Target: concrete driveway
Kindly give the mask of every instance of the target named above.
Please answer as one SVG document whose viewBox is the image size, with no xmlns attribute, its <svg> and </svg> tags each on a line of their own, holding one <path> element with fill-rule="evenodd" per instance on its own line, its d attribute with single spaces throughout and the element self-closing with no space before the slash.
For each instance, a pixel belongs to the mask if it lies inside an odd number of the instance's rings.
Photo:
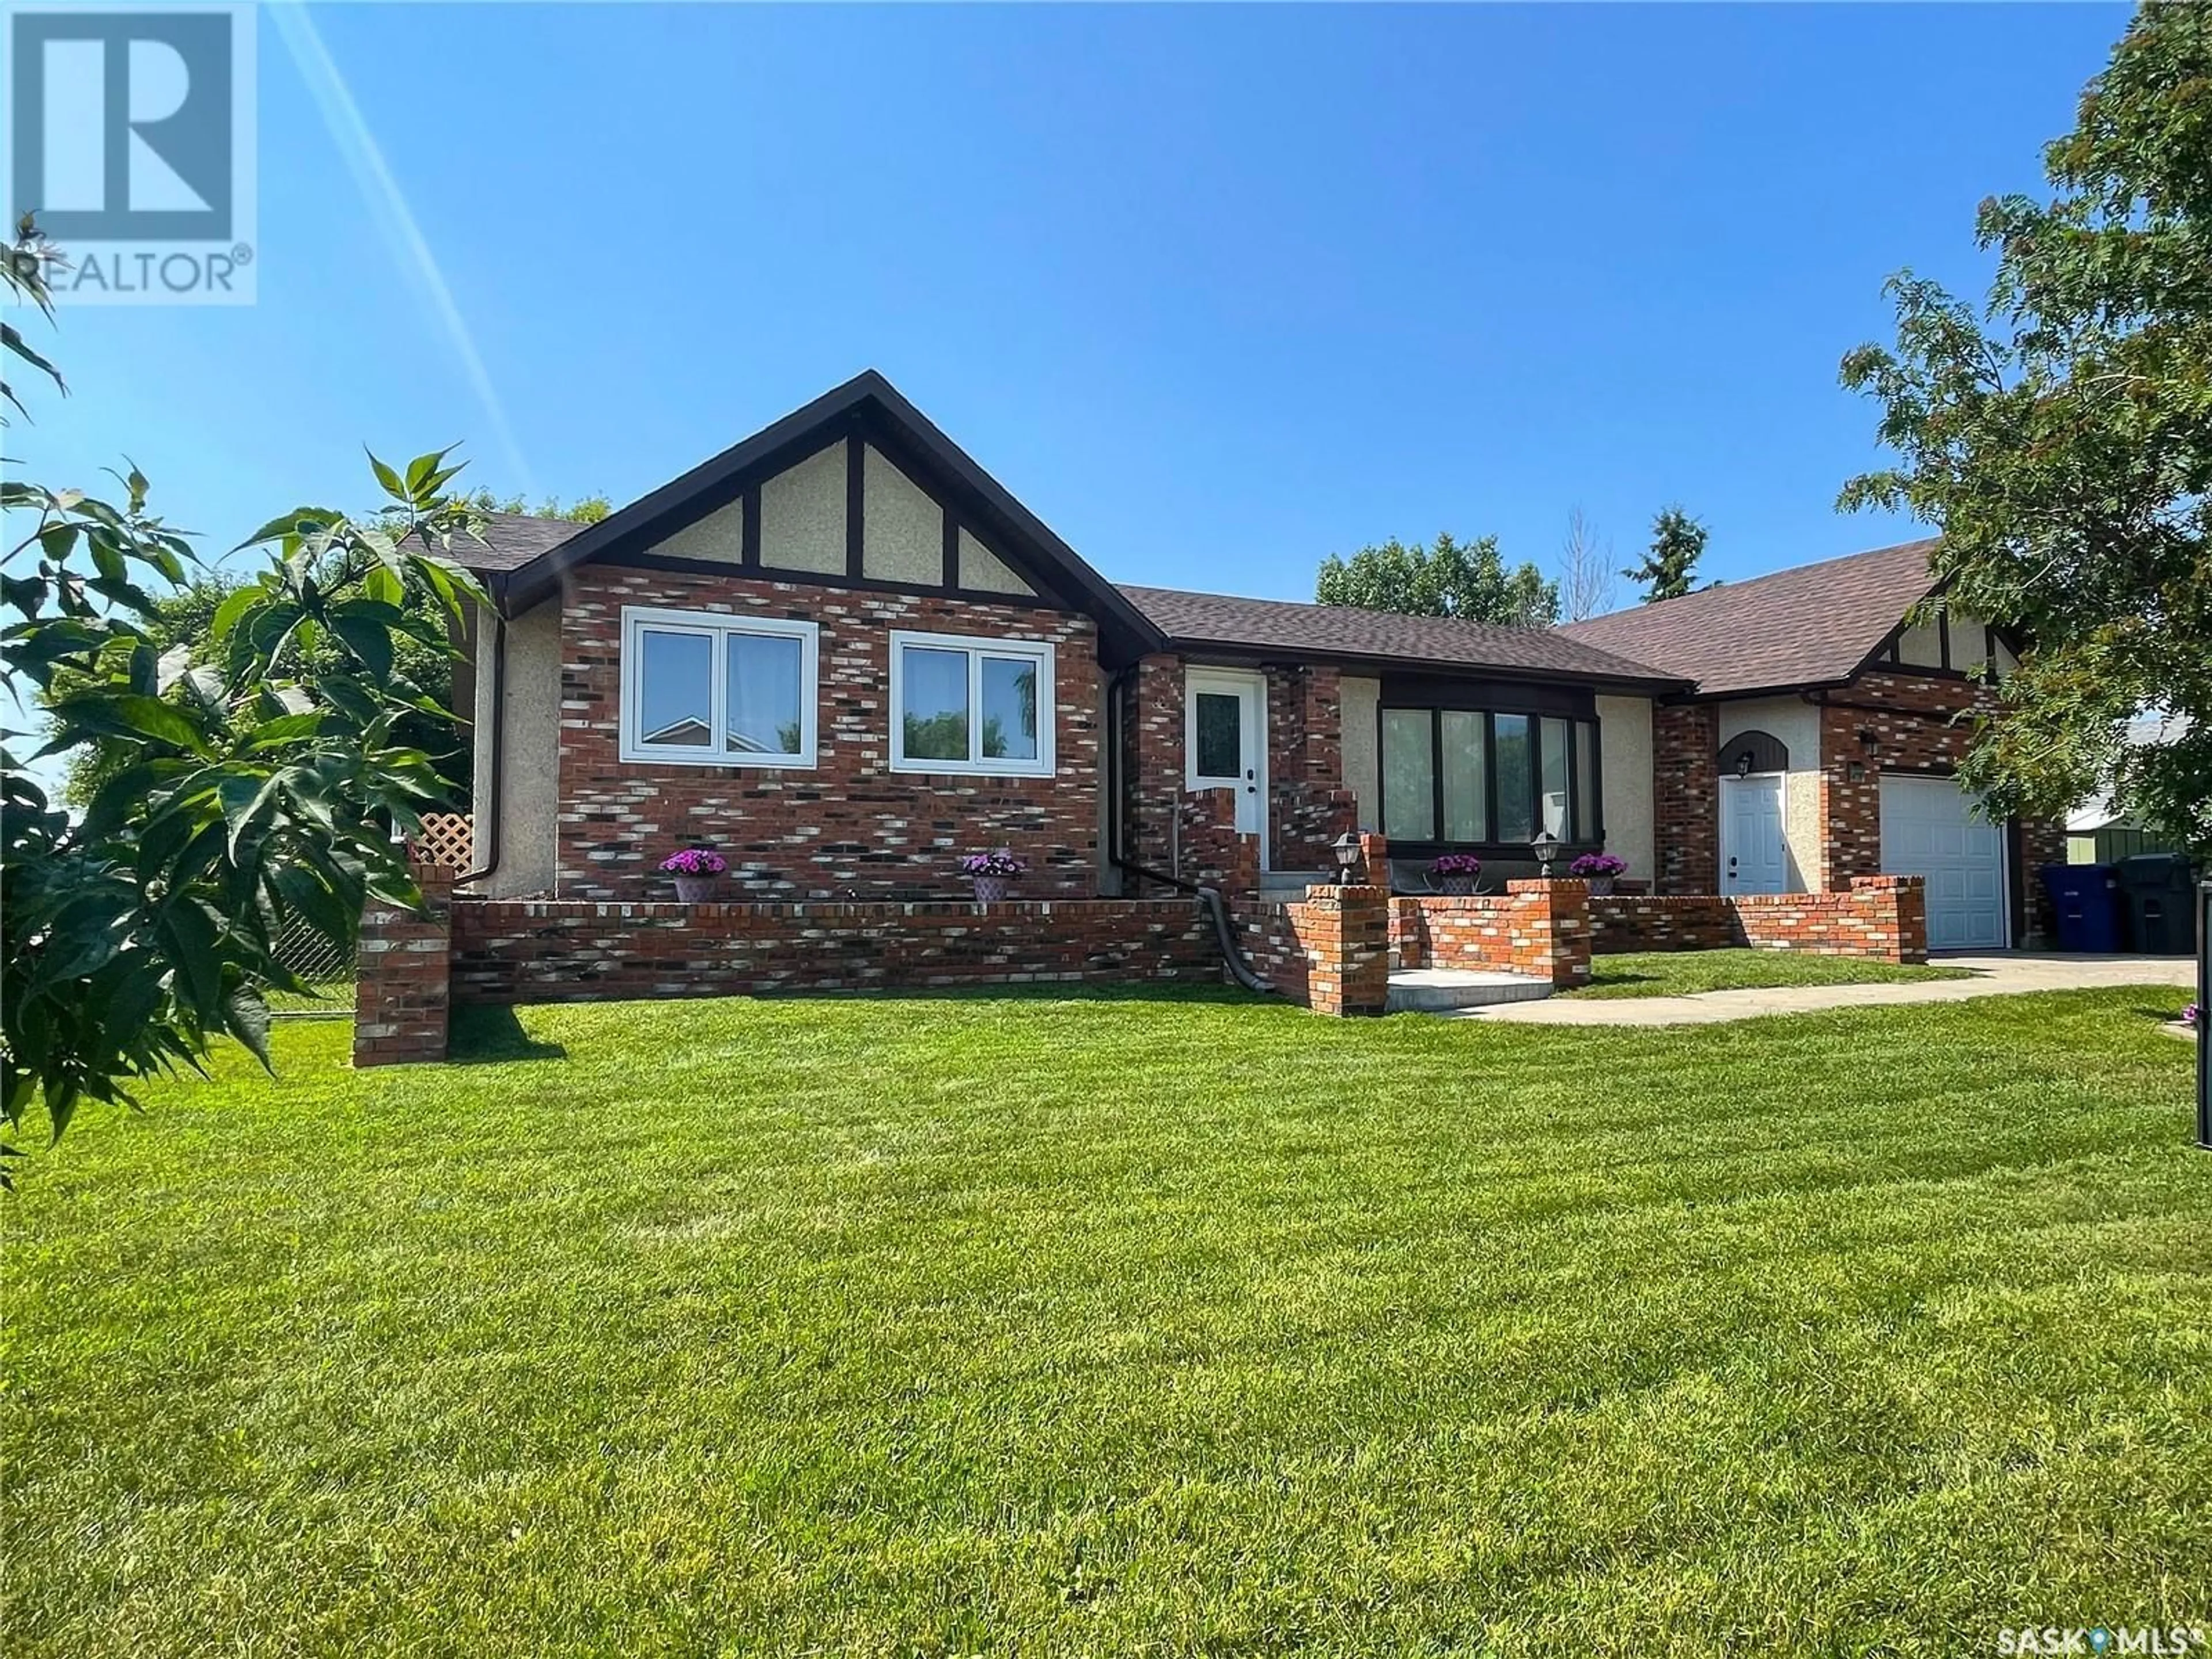
<svg viewBox="0 0 2212 1659">
<path fill-rule="evenodd" d="M 1948 954 L 1931 958 L 1938 965 L 1971 969 L 1976 977 L 1917 982 L 1724 990 L 1680 997 L 1590 998 L 1558 997 L 1469 1009 L 1449 1017 L 1568 1025 L 1666 1025 L 1719 1023 L 1769 1015 L 1818 1012 L 1838 1008 L 1948 1002 L 1992 995 L 2135 985 L 2195 986 L 2196 958 L 2133 955 L 2068 955 L 2051 952 L 2012 951 L 1990 954 Z"/>
</svg>

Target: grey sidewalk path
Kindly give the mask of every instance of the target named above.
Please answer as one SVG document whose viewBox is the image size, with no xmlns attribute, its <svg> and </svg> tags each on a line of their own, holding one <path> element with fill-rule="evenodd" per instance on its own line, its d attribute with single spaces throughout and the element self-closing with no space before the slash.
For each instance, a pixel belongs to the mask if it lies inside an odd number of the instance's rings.
<svg viewBox="0 0 2212 1659">
<path fill-rule="evenodd" d="M 1982 955 L 1947 955 L 1934 958 L 1937 964 L 1972 969 L 1975 978 L 1914 982 L 1725 990 L 1686 996 L 1638 998 L 1553 998 L 1465 1010 L 1445 1017 L 1569 1025 L 1663 1025 L 1722 1023 L 1768 1015 L 1820 1012 L 1832 1009 L 1958 1001 L 1983 996 L 2135 985 L 2194 986 L 2195 959 L 2172 957 L 2064 955 L 2022 951 Z"/>
</svg>

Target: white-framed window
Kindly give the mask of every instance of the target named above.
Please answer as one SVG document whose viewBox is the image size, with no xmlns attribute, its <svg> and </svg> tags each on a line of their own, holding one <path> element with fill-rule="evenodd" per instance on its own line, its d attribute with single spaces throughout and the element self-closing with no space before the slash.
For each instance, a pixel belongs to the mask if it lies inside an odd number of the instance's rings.
<svg viewBox="0 0 2212 1659">
<path fill-rule="evenodd" d="M 1054 653 L 1049 643 L 895 630 L 890 635 L 891 769 L 896 771 L 969 774 L 995 776 L 1051 776 L 1054 770 Z"/>
<path fill-rule="evenodd" d="M 623 612 L 619 755 L 627 763 L 811 769 L 817 764 L 817 627 L 813 623 L 732 614 L 625 607 Z"/>
</svg>

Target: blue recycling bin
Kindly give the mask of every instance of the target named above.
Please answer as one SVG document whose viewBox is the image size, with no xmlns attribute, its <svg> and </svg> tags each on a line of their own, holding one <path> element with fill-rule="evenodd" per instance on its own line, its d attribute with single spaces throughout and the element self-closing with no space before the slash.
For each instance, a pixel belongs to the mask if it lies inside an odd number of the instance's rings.
<svg viewBox="0 0 2212 1659">
<path fill-rule="evenodd" d="M 2112 866 L 2100 865 L 2045 865 L 2039 872 L 2055 911 L 2058 946 L 2063 951 L 2117 953 L 2120 946 L 2120 907 L 2118 884 Z"/>
</svg>

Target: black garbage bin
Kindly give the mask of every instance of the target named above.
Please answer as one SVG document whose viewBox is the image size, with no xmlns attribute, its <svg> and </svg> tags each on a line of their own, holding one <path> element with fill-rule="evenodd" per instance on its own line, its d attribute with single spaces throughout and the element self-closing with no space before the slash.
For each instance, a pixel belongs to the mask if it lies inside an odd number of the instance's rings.
<svg viewBox="0 0 2212 1659">
<path fill-rule="evenodd" d="M 2063 951 L 2111 953 L 2120 951 L 2120 894 L 2112 867 L 2106 865 L 2053 865 L 2043 866 L 2039 873 L 2052 903 L 2058 948 Z"/>
<path fill-rule="evenodd" d="M 2112 867 L 2120 888 L 2125 949 L 2151 954 L 2193 954 L 2197 945 L 2194 883 L 2187 857 L 2178 854 L 2144 854 L 2122 859 Z"/>
</svg>

